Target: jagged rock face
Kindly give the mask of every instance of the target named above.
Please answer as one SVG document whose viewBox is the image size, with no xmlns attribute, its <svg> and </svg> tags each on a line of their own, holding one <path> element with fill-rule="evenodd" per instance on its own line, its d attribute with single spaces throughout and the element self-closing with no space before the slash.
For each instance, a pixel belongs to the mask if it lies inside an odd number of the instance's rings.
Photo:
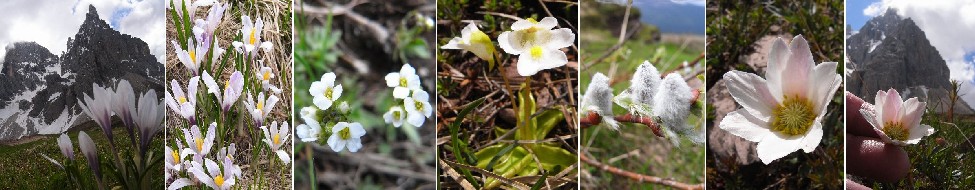
<svg viewBox="0 0 975 190">
<path fill-rule="evenodd" d="M 111 28 L 105 21 L 100 19 L 94 7 L 90 6 L 85 20 L 74 37 L 68 39 L 66 51 L 59 56 L 51 53 L 45 48 L 33 42 L 19 42 L 9 46 L 0 73 L 0 141 L 17 139 L 28 135 L 58 133 L 83 122 L 90 120 L 80 109 L 78 100 L 83 98 L 85 94 L 92 95 L 92 83 L 113 87 L 120 80 L 129 80 L 138 95 L 152 88 L 162 97 L 164 87 L 163 66 L 151 55 L 147 44 L 140 39 L 120 33 Z"/>
<path fill-rule="evenodd" d="M 850 63 L 846 64 L 854 70 L 847 78 L 847 90 L 867 101 L 872 102 L 877 91 L 893 88 L 901 92 L 914 90 L 915 95 L 910 97 L 924 96 L 932 107 L 939 101 L 946 101 L 947 92 L 951 89 L 949 80 L 950 72 L 945 61 L 935 47 L 932 46 L 926 37 L 925 32 L 921 30 L 911 18 L 903 18 L 897 15 L 896 10 L 890 9 L 885 14 L 871 19 L 856 33 L 847 38 L 847 53 Z M 921 88 L 925 89 L 925 95 L 917 94 Z"/>
</svg>

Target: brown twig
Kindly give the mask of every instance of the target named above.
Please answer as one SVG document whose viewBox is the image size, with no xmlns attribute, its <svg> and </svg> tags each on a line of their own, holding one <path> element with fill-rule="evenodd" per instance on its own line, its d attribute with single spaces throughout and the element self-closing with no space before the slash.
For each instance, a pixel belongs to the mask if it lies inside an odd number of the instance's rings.
<svg viewBox="0 0 975 190">
<path fill-rule="evenodd" d="M 615 121 L 630 123 L 638 123 L 643 124 L 652 129 L 655 135 L 659 137 L 663 137 L 660 131 L 659 125 L 656 124 L 651 117 L 631 115 L 630 113 L 618 116 L 614 116 Z M 591 126 L 597 125 L 601 123 L 600 115 L 594 112 L 589 112 L 586 117 L 580 119 L 580 128 L 587 128 Z M 691 104 L 693 104 L 698 98 L 700 94 L 700 91 L 696 89 L 692 89 L 691 93 L 692 93 Z"/>
<path fill-rule="evenodd" d="M 642 182 L 658 184 L 672 187 L 677 189 L 692 190 L 697 190 L 704 189 L 704 184 L 697 184 L 693 185 L 675 181 L 674 180 L 653 176 L 644 175 L 628 171 L 618 168 L 604 164 L 594 160 L 590 159 L 583 154 L 580 154 L 580 160 L 588 164 L 613 174 L 625 177 Z"/>
</svg>

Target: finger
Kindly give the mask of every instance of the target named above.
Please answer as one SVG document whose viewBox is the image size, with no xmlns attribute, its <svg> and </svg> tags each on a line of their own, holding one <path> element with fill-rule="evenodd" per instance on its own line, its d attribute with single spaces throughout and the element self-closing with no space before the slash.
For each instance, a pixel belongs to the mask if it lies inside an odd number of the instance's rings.
<svg viewBox="0 0 975 190">
<path fill-rule="evenodd" d="M 847 179 L 845 180 L 846 188 L 848 190 L 870 190 L 870 188 L 862 185 L 853 181 Z"/>
<path fill-rule="evenodd" d="M 860 98 L 852 94 L 853 93 L 845 92 L 846 104 L 846 111 L 847 123 L 846 132 L 856 135 L 868 137 L 880 138 L 873 128 L 865 119 L 859 110 L 865 102 Z"/>
<path fill-rule="evenodd" d="M 851 174 L 859 176 L 884 182 L 896 182 L 903 178 L 908 174 L 910 166 L 909 160 L 906 151 L 898 146 L 885 144 L 876 138 L 858 136 L 847 134 L 847 166 L 847 171 Z"/>
</svg>

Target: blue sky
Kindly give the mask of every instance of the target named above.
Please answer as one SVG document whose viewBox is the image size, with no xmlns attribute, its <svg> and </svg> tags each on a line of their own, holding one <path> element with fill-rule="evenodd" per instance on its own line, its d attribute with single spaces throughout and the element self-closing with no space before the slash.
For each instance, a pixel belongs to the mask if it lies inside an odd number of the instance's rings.
<svg viewBox="0 0 975 190">
<path fill-rule="evenodd" d="M 871 4 L 878 1 L 854 0 L 847 1 L 846 10 L 848 10 L 846 16 L 846 23 L 851 26 L 850 30 L 859 30 L 871 17 L 864 15 L 863 10 L 867 8 Z"/>
<path fill-rule="evenodd" d="M 659 28 L 661 32 L 668 33 L 684 33 L 704 35 L 705 31 L 705 12 L 703 0 L 683 0 L 661 1 L 653 0 L 655 1 L 634 1 L 634 8 L 641 10 L 641 21 L 655 25 Z"/>
</svg>

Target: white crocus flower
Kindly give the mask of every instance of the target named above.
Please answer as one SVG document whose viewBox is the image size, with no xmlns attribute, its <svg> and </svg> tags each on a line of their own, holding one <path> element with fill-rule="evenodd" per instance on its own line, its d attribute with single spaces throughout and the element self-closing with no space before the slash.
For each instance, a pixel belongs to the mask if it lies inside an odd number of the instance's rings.
<svg viewBox="0 0 975 190">
<path fill-rule="evenodd" d="M 323 110 L 327 110 L 342 95 L 343 89 L 341 84 L 336 84 L 336 75 L 332 72 L 323 74 L 320 81 L 316 81 L 312 83 L 309 89 L 309 93 L 313 96 L 313 102 L 319 109 Z"/>
<path fill-rule="evenodd" d="M 131 127 L 133 127 L 135 114 L 136 110 L 135 99 L 135 94 L 134 90 L 131 85 L 127 80 L 120 80 L 118 84 L 116 84 L 115 93 L 113 97 L 112 105 L 113 105 L 112 109 L 119 117 L 123 122 L 127 129 L 131 131 Z"/>
<path fill-rule="evenodd" d="M 404 64 L 399 72 L 390 73 L 385 76 L 385 80 L 388 87 L 394 87 L 393 96 L 398 99 L 403 99 L 409 97 L 410 91 L 414 90 L 421 89 L 420 83 L 421 81 L 414 68 L 408 64 Z"/>
<path fill-rule="evenodd" d="M 195 161 L 192 163 L 193 167 L 189 169 L 195 178 L 205 185 L 214 189 L 223 190 L 230 189 L 235 184 L 236 180 L 235 174 L 229 169 L 237 167 L 226 160 L 223 161 L 223 171 L 212 159 L 207 158 L 202 160 L 204 163 L 197 162 Z"/>
<path fill-rule="evenodd" d="M 270 67 L 262 67 L 256 74 L 260 82 L 261 80 L 263 90 L 268 91 L 270 91 L 276 94 L 280 94 L 282 90 L 272 84 L 271 85 L 271 81 L 275 76 L 275 75 Z"/>
<path fill-rule="evenodd" d="M 225 112 L 229 111 L 230 109 L 239 98 L 243 91 L 243 87 L 244 83 L 243 75 L 238 71 L 233 72 L 228 80 L 224 81 L 224 86 L 222 92 L 220 86 L 216 82 L 214 78 L 206 71 L 203 71 L 203 78 L 204 83 L 207 87 L 207 92 L 216 96 L 218 102 L 220 102 L 222 110 Z"/>
<path fill-rule="evenodd" d="M 337 152 L 341 151 L 347 147 L 350 152 L 357 152 L 362 146 L 360 138 L 365 135 L 366 132 L 360 123 L 355 123 L 339 122 L 332 127 L 332 135 L 328 138 L 327 143 L 333 151 Z"/>
<path fill-rule="evenodd" d="M 269 127 L 263 127 L 262 130 L 265 136 L 266 137 L 262 140 L 267 143 L 271 150 L 276 153 L 281 160 L 284 164 L 290 163 L 290 157 L 284 149 L 279 149 L 289 140 L 290 134 L 290 130 L 289 126 L 287 122 L 283 122 L 279 128 L 277 121 L 273 121 Z M 270 130 L 267 129 L 270 128 Z"/>
<path fill-rule="evenodd" d="M 816 65 L 805 39 L 800 35 L 794 38 L 789 47 L 781 38 L 774 41 L 769 56 L 768 67 L 764 79 L 757 75 L 738 71 L 730 71 L 724 75 L 731 95 L 743 108 L 727 114 L 720 123 L 720 128 L 752 142 L 759 142 L 756 148 L 759 158 L 766 164 L 800 149 L 807 153 L 814 151 L 822 139 L 823 133 L 822 119 L 833 96 L 841 84 L 841 76 L 835 72 L 837 62 L 827 62 Z"/>
<path fill-rule="evenodd" d="M 512 24 L 511 31 L 504 32 L 498 37 L 499 45 L 505 52 L 515 55 L 519 55 L 517 67 L 518 73 L 523 76 L 530 76 L 542 70 L 549 69 L 562 66 L 568 63 L 567 55 L 559 49 L 573 45 L 575 34 L 568 28 L 554 29 L 557 25 L 557 20 L 553 17 L 545 17 L 539 23 L 531 18 L 524 20 L 519 20 Z"/>
<path fill-rule="evenodd" d="M 493 65 L 494 63 L 494 54 L 496 50 L 492 41 L 489 36 L 480 30 L 478 28 L 475 23 L 471 23 L 462 29 L 461 33 L 461 37 L 455 37 L 448 42 L 449 43 L 440 47 L 443 49 L 463 49 L 471 52 L 482 59 L 487 61 Z"/>
<path fill-rule="evenodd" d="M 214 34 L 217 28 L 221 22 L 225 11 L 229 8 L 229 4 L 225 3 L 218 3 L 218 2 L 211 7 L 205 19 L 196 19 L 196 25 L 202 29 L 203 33 L 203 40 L 204 47 L 210 47 L 212 43 L 214 48 L 219 48 L 215 38 Z M 219 55 L 223 53 L 215 51 L 213 56 L 214 58 L 219 57 Z"/>
<path fill-rule="evenodd" d="M 61 151 L 64 156 L 70 160 L 74 160 L 74 156 L 73 145 L 70 138 L 67 134 L 68 133 L 62 133 L 58 139 L 58 144 Z"/>
<path fill-rule="evenodd" d="M 405 109 L 407 112 L 407 122 L 416 127 L 421 127 L 425 120 L 432 115 L 433 108 L 429 102 L 429 96 L 427 92 L 420 90 L 415 90 L 412 97 L 404 99 L 404 103 Z"/>
<path fill-rule="evenodd" d="M 275 105 L 279 100 L 278 96 L 271 95 L 265 99 L 265 94 L 260 91 L 257 102 L 255 102 L 252 95 L 250 93 L 248 96 L 247 102 L 245 102 L 245 106 L 250 113 L 255 122 L 255 126 L 263 126 L 265 118 L 267 118 L 270 113 Z"/>
<path fill-rule="evenodd" d="M 194 2 L 193 0 L 167 0 L 165 5 L 167 9 L 175 9 L 177 13 L 180 17 L 183 17 L 183 7 L 185 7 L 186 11 L 190 18 L 189 20 L 193 20 L 197 8 L 203 6 L 208 6 L 214 3 L 214 0 L 198 0 Z"/>
<path fill-rule="evenodd" d="M 703 127 L 699 127 L 685 123 L 690 113 L 691 104 L 694 100 L 692 89 L 684 80 L 680 74 L 676 73 L 670 73 L 663 79 L 653 99 L 654 108 L 651 114 L 659 120 L 664 132 L 675 146 L 680 143 L 678 135 L 687 138 L 696 144 L 704 144 L 706 133 Z"/>
<path fill-rule="evenodd" d="M 155 90 L 151 89 L 139 97 L 135 123 L 138 125 L 140 133 L 140 149 L 143 156 L 149 148 L 152 139 L 157 133 L 163 129 L 163 123 L 165 118 L 164 111 L 164 107 L 161 102 L 158 101 Z"/>
<path fill-rule="evenodd" d="M 241 19 L 242 19 L 243 27 L 241 30 L 242 38 L 243 42 L 236 41 L 232 43 L 235 48 L 238 52 L 244 53 L 252 58 L 256 56 L 258 52 L 257 48 L 261 48 L 265 51 L 269 51 L 272 47 L 272 43 L 265 41 L 261 41 L 261 35 L 263 31 L 264 24 L 262 19 L 258 18 L 254 23 L 249 16 L 244 15 Z"/>
<path fill-rule="evenodd" d="M 191 155 L 194 155 L 195 159 L 201 158 L 209 154 L 213 146 L 216 132 L 216 123 L 214 122 L 210 124 L 205 137 L 197 125 L 193 125 L 190 130 L 182 129 L 184 134 L 185 141 L 189 147 L 181 150 Z"/>
<path fill-rule="evenodd" d="M 184 165 L 188 162 L 183 159 L 191 153 L 185 151 L 181 151 L 185 147 L 177 140 L 177 146 L 175 149 L 168 146 L 165 147 L 165 163 L 166 161 L 165 169 L 173 171 L 180 171 L 185 167 Z"/>
<path fill-rule="evenodd" d="M 217 156 L 218 159 L 223 158 L 224 162 L 228 162 L 227 163 L 224 167 L 231 167 L 226 169 L 224 170 L 230 170 L 230 172 L 238 178 L 242 178 L 242 171 L 239 166 L 233 164 L 235 152 L 236 152 L 236 145 L 235 143 L 231 143 L 228 147 L 223 147 L 218 151 Z"/>
<path fill-rule="evenodd" d="M 600 123 L 604 123 L 612 129 L 618 130 L 619 124 L 614 118 L 614 115 L 612 111 L 613 90 L 609 85 L 609 78 L 602 74 L 597 72 L 593 77 L 586 90 L 581 103 L 583 110 L 596 113 L 602 118 Z M 588 114 L 587 112 L 582 114 Z"/>
<path fill-rule="evenodd" d="M 187 39 L 187 49 L 185 50 L 175 41 L 171 41 L 174 47 L 178 59 L 194 76 L 198 76 L 202 60 L 205 56 L 209 47 L 204 47 L 202 43 L 194 43 L 194 39 Z M 202 30 L 193 29 L 196 36 L 197 41 L 202 40 Z"/>
<path fill-rule="evenodd" d="M 174 80 L 171 81 L 171 92 L 167 92 L 165 95 L 166 103 L 170 109 L 176 112 L 185 119 L 189 120 L 191 125 L 195 124 L 195 114 L 196 96 L 200 77 L 197 76 L 190 79 L 186 92 L 183 91 L 178 81 Z"/>
<path fill-rule="evenodd" d="M 94 83 L 92 85 L 92 96 L 85 94 L 84 97 L 84 101 L 78 100 L 83 111 L 85 113 L 100 126 L 103 132 L 110 141 L 114 140 L 112 133 L 111 118 L 113 114 L 112 109 L 112 101 L 115 93 L 107 88 Z"/>
<path fill-rule="evenodd" d="M 407 118 L 407 113 L 402 107 L 398 106 L 395 106 L 390 108 L 390 110 L 383 115 L 386 124 L 392 124 L 396 127 L 400 127 L 404 122 Z"/>
<path fill-rule="evenodd" d="M 926 103 L 918 101 L 916 97 L 911 98 L 902 102 L 900 96 L 896 89 L 891 88 L 886 92 L 882 91 L 878 91 L 875 99 L 876 106 L 865 104 L 860 110 L 866 120 L 872 125 L 874 129 L 880 136 L 883 142 L 903 146 L 910 144 L 916 144 L 924 137 L 934 133 L 935 129 L 928 125 L 920 123 L 926 107 Z"/>
<path fill-rule="evenodd" d="M 94 173 L 97 179 L 100 179 L 101 175 L 100 164 L 96 146 L 92 139 L 84 131 L 80 131 L 78 136 L 79 144 L 80 148 L 86 159 L 90 168 Z"/>
</svg>

